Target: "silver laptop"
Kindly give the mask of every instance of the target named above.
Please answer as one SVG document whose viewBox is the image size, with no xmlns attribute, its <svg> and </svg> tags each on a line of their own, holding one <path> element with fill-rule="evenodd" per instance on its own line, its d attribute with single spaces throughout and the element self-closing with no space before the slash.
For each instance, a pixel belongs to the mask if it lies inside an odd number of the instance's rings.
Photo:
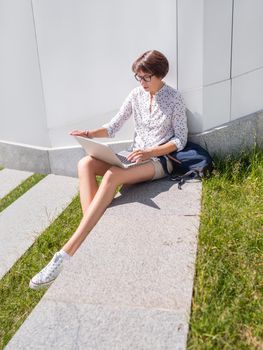
<svg viewBox="0 0 263 350">
<path fill-rule="evenodd" d="M 112 150 L 109 146 L 81 136 L 74 136 L 76 139 L 84 149 L 86 153 L 96 158 L 106 162 L 110 164 L 118 166 L 122 168 L 127 168 L 133 166 L 134 166 L 148 162 L 150 160 L 143 161 L 138 163 L 132 162 L 130 162 L 127 158 L 127 156 L 131 153 L 127 151 L 123 151 L 116 153 Z"/>
</svg>

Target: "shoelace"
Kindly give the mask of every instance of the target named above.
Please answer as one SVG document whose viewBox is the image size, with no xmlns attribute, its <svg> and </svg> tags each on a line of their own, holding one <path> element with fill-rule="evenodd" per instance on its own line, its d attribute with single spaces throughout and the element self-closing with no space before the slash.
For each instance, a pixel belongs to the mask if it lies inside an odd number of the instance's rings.
<svg viewBox="0 0 263 350">
<path fill-rule="evenodd" d="M 39 277 L 41 278 L 46 275 L 47 275 L 47 277 L 51 276 L 60 266 L 63 260 L 61 257 L 57 256 L 53 259 L 55 260 L 52 259 L 46 267 L 41 271 L 40 272 Z"/>
</svg>

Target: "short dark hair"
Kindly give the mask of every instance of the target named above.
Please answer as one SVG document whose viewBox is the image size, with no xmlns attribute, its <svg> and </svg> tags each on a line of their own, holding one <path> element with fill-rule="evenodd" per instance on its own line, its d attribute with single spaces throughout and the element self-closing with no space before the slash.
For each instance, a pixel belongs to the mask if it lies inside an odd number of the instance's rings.
<svg viewBox="0 0 263 350">
<path fill-rule="evenodd" d="M 154 75 L 159 78 L 164 78 L 168 72 L 169 70 L 169 63 L 166 57 L 160 52 L 156 50 L 151 50 L 144 53 L 138 58 L 135 61 L 132 65 L 132 70 L 136 75 L 139 71 L 143 71 L 145 73 L 149 73 Z"/>
</svg>

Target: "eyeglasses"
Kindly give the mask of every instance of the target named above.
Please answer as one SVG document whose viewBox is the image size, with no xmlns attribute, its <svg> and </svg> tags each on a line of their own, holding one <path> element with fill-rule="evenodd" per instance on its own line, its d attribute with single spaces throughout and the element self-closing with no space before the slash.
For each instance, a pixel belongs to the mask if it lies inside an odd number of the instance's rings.
<svg viewBox="0 0 263 350">
<path fill-rule="evenodd" d="M 141 82 L 141 80 L 144 80 L 145 82 L 149 82 L 151 81 L 151 77 L 155 74 L 148 75 L 140 76 L 136 74 L 134 76 L 137 81 Z"/>
</svg>

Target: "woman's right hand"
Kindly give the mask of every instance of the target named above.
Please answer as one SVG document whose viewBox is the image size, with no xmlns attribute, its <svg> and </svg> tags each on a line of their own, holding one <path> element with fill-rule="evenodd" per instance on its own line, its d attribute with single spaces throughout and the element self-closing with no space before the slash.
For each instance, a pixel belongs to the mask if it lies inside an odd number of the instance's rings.
<svg viewBox="0 0 263 350">
<path fill-rule="evenodd" d="M 89 138 L 90 137 L 89 135 L 89 131 L 87 130 L 73 130 L 69 132 L 70 135 L 75 136 L 80 136 Z"/>
</svg>

